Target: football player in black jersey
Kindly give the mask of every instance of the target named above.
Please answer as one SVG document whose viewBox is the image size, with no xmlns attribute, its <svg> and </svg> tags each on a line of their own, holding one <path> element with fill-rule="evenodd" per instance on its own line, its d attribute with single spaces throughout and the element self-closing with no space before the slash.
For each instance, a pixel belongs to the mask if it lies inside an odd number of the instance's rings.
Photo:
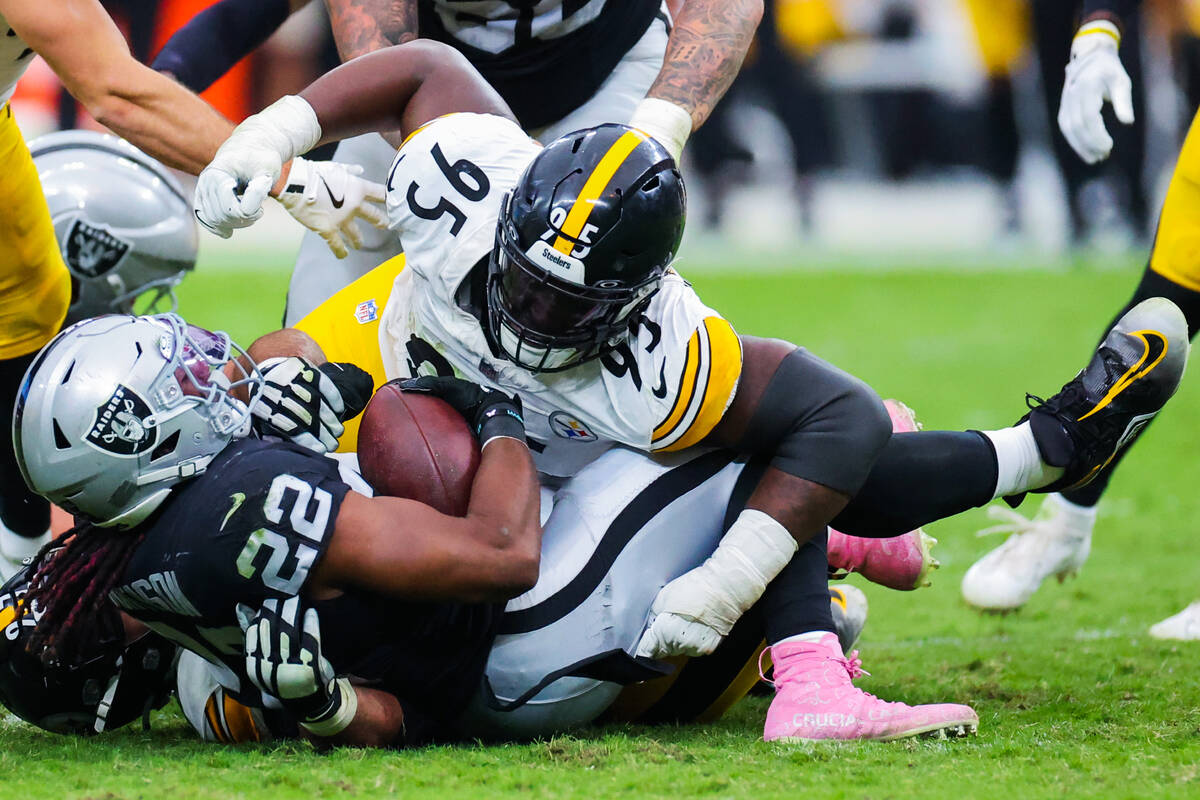
<svg viewBox="0 0 1200 800">
<path fill-rule="evenodd" d="M 506 395 L 454 380 L 421 386 L 444 397 L 470 420 L 484 450 L 466 518 L 447 517 L 417 502 L 374 496 L 356 476 L 340 474 L 338 462 L 291 442 L 249 436 L 252 410 L 264 394 L 265 377 L 225 336 L 188 325 L 172 314 L 153 317 L 105 317 L 80 323 L 59 335 L 39 356 L 26 377 L 14 423 L 16 450 L 27 483 L 82 520 L 34 560 L 25 606 L 42 614 L 29 645 L 44 661 L 73 662 L 95 636 L 114 636 L 112 618 L 91 613 L 104 596 L 163 635 L 221 666 L 236 694 L 258 706 L 263 691 L 284 702 L 311 734 L 339 741 L 376 745 L 424 735 L 458 710 L 479 684 L 498 601 L 522 592 L 536 581 L 541 533 L 537 481 L 523 436 L 519 407 Z M 383 687 L 356 686 L 335 677 L 321 651 L 333 647 L 345 657 L 343 665 Z M 379 659 L 374 635 L 383 630 L 404 659 Z M 316 614 L 327 618 L 323 646 Z M 414 599 L 399 611 L 394 598 Z"/>
</svg>

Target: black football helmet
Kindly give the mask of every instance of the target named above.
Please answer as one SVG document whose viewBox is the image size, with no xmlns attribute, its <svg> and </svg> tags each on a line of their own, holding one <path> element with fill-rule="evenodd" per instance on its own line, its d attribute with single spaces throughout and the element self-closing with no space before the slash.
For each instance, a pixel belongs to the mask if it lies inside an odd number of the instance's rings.
<svg viewBox="0 0 1200 800">
<path fill-rule="evenodd" d="M 118 609 L 107 603 L 88 650 L 73 665 L 46 665 L 24 647 L 40 616 L 36 609 L 22 615 L 17 612 L 28 589 L 29 570 L 25 567 L 0 588 L 0 704 L 26 722 L 54 733 L 88 735 L 119 728 L 166 704 L 173 689 L 178 647 L 150 630 L 127 645 Z"/>
<path fill-rule="evenodd" d="M 685 224 L 686 200 L 682 178 L 671 155 L 654 139 L 625 125 L 606 124 L 565 135 L 548 145 L 531 163 L 518 183 L 504 198 L 488 270 L 486 322 L 491 339 L 505 357 L 534 372 L 556 372 L 604 355 L 624 336 L 632 319 L 650 302 L 677 251 Z"/>
</svg>

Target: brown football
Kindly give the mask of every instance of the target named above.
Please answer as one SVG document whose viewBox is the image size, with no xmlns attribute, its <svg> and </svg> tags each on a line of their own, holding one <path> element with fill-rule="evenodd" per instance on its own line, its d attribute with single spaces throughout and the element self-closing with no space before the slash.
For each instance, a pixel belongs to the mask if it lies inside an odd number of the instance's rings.
<svg viewBox="0 0 1200 800">
<path fill-rule="evenodd" d="M 394 383 L 387 383 L 376 392 L 364 411 L 358 434 L 358 456 L 361 472 L 378 494 L 417 500 L 449 515 L 466 516 L 471 486 L 480 458 L 479 446 L 462 416 L 443 400 L 430 395 L 403 391 Z"/>
</svg>

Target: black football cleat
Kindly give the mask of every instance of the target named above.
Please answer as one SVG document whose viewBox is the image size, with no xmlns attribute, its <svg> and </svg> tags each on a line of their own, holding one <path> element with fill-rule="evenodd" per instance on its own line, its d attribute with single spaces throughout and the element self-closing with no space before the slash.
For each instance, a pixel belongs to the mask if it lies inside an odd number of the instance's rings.
<svg viewBox="0 0 1200 800">
<path fill-rule="evenodd" d="M 1178 307 L 1166 298 L 1153 298 L 1143 301 L 1122 316 L 1101 343 L 1087 366 L 1055 395 L 1046 400 L 1027 394 L 1030 410 L 1021 421 L 1028 420 L 1044 462 L 1065 469 L 1061 479 L 1035 491 L 1050 492 L 1078 488 L 1092 481 L 1158 412 L 1176 391 L 1185 370 L 1190 345 L 1186 319 Z"/>
</svg>

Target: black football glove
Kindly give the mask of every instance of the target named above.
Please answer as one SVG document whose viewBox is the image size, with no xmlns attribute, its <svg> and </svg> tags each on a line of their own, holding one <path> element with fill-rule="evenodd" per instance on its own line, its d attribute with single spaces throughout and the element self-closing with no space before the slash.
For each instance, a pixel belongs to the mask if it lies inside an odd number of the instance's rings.
<svg viewBox="0 0 1200 800">
<path fill-rule="evenodd" d="M 403 391 L 431 394 L 445 401 L 462 415 L 482 446 L 492 439 L 504 436 L 525 442 L 525 432 L 519 396 L 511 396 L 501 391 L 454 377 L 436 376 L 422 376 L 415 378 L 402 380 L 397 383 Z"/>
<path fill-rule="evenodd" d="M 306 359 L 299 357 L 271 358 L 258 365 L 265 380 L 262 393 L 252 409 L 257 428 L 261 434 L 279 436 L 318 453 L 333 452 L 337 446 L 337 438 L 345 431 L 339 417 L 346 411 L 342 396 L 332 379 Z"/>
<path fill-rule="evenodd" d="M 325 362 L 318 369 L 331 380 L 344 404 L 344 410 L 338 414 L 338 419 L 343 423 L 356 417 L 363 412 L 373 393 L 374 380 L 370 374 L 356 365 L 348 362 Z"/>
<path fill-rule="evenodd" d="M 301 726 L 318 736 L 332 736 L 344 729 L 353 719 L 357 710 L 357 696 L 347 678 L 337 678 L 332 666 L 322 653 L 319 619 L 316 609 L 302 607 L 298 596 L 284 600 L 268 599 L 246 627 L 244 655 L 247 676 L 263 693 L 274 697 L 301 720 Z"/>
</svg>

